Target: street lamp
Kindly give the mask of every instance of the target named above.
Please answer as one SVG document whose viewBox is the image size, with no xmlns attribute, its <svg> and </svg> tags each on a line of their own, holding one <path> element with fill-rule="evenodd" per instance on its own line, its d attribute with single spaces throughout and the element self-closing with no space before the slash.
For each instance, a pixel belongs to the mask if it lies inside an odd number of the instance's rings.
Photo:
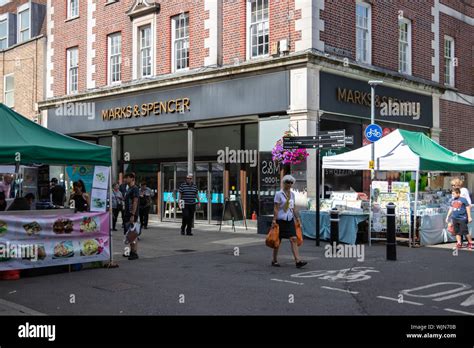
<svg viewBox="0 0 474 348">
<path fill-rule="evenodd" d="M 371 87 L 371 124 L 375 124 L 375 87 L 378 85 L 383 84 L 383 81 L 379 80 L 369 80 L 368 82 Z M 375 167 L 375 161 L 374 163 L 375 157 L 375 142 L 371 142 L 371 164 Z M 375 174 L 374 167 L 371 170 L 371 180 L 373 180 L 375 176 Z"/>
</svg>

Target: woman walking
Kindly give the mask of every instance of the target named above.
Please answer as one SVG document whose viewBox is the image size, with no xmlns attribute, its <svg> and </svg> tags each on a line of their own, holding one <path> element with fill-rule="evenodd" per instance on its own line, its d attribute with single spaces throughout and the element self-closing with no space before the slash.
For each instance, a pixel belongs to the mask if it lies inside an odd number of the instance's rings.
<svg viewBox="0 0 474 348">
<path fill-rule="evenodd" d="M 272 222 L 272 226 L 278 225 L 279 229 L 279 235 L 280 239 L 290 239 L 291 247 L 297 268 L 301 268 L 307 264 L 307 262 L 301 260 L 298 251 L 296 230 L 295 225 L 295 217 L 299 223 L 301 223 L 295 204 L 295 196 L 291 189 L 296 180 L 292 175 L 285 175 L 282 180 L 284 185 L 283 189 L 276 193 L 274 200 L 274 217 Z M 275 248 L 273 251 L 273 259 L 271 265 L 275 267 L 281 267 L 277 260 L 279 248 Z"/>
</svg>

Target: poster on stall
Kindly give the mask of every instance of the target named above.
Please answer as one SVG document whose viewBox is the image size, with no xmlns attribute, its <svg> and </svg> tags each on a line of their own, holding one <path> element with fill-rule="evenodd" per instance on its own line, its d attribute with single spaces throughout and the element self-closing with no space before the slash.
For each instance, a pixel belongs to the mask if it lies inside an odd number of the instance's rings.
<svg viewBox="0 0 474 348">
<path fill-rule="evenodd" d="M 105 212 L 107 207 L 107 189 L 103 189 L 93 188 L 91 194 L 91 202 L 90 211 L 93 212 Z"/>
<path fill-rule="evenodd" d="M 92 188 L 108 189 L 109 177 L 109 167 L 99 166 L 95 166 L 94 171 Z"/>
<path fill-rule="evenodd" d="M 74 165 L 72 166 L 67 166 L 66 168 L 67 180 L 73 182 L 80 180 L 83 180 L 87 192 L 91 192 L 92 187 L 94 170 L 94 166 L 90 165 Z M 72 182 L 71 185 L 72 187 Z"/>
<path fill-rule="evenodd" d="M 80 213 L 40 215 L 0 215 L 0 271 L 23 269 L 109 260 L 110 256 L 109 243 L 109 212 L 103 213 Z"/>
</svg>

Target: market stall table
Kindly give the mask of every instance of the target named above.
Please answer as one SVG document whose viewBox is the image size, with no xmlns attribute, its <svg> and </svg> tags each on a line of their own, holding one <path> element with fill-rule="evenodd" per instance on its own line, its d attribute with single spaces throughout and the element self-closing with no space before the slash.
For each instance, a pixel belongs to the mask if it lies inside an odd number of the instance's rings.
<svg viewBox="0 0 474 348">
<path fill-rule="evenodd" d="M 444 243 L 451 242 L 455 242 L 456 238 L 447 231 L 447 227 L 446 220 L 447 213 L 441 213 L 443 214 L 425 215 L 421 217 L 421 223 L 419 231 L 420 241 L 420 245 L 431 245 Z M 472 235 L 474 228 L 474 224 L 472 223 L 468 225 L 470 234 Z"/>
<path fill-rule="evenodd" d="M 346 212 L 342 212 L 339 216 L 340 219 L 339 224 L 339 241 L 348 244 L 356 244 L 358 225 L 361 222 L 369 219 L 369 214 Z M 316 211 L 303 210 L 305 211 L 300 211 L 303 233 L 305 236 L 313 239 L 316 238 Z M 323 211 L 320 214 L 321 223 L 320 230 L 320 238 L 324 240 L 330 240 L 330 219 L 329 212 Z"/>
</svg>

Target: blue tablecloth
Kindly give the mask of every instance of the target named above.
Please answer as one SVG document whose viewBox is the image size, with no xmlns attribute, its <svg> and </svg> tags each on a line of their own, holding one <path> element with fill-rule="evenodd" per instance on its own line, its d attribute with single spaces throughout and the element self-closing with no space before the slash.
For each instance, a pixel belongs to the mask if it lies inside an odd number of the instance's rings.
<svg viewBox="0 0 474 348">
<path fill-rule="evenodd" d="M 455 242 L 456 240 L 455 236 L 452 236 L 447 230 L 447 225 L 445 221 L 446 220 L 447 212 L 442 214 L 430 215 L 425 215 L 421 217 L 421 225 L 419 230 L 420 238 L 420 245 L 431 245 L 444 243 L 449 242 Z M 474 228 L 474 222 L 468 225 L 470 234 L 472 235 Z"/>
<path fill-rule="evenodd" d="M 368 219 L 370 215 L 366 214 L 345 214 L 340 214 L 339 229 L 339 241 L 348 244 L 355 244 L 356 242 L 358 227 L 359 223 Z M 300 211 L 300 213 L 302 224 L 303 234 L 307 237 L 314 239 L 316 238 L 316 211 Z M 320 239 L 325 240 L 330 240 L 330 217 L 328 212 L 320 212 Z"/>
</svg>

